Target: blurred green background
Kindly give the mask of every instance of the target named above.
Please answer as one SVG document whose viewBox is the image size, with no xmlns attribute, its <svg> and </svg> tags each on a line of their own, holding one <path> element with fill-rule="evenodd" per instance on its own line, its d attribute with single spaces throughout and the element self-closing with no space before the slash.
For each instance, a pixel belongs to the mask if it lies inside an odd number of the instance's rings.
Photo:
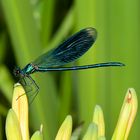
<svg viewBox="0 0 140 140">
<path fill-rule="evenodd" d="M 85 128 L 92 118 L 93 109 L 97 103 L 102 107 L 104 112 L 106 125 L 106 135 L 107 139 L 110 139 L 114 130 L 125 93 L 128 87 L 134 87 L 139 94 L 140 89 L 139 85 L 140 81 L 140 75 L 139 77 L 140 67 L 139 63 L 140 59 L 140 45 L 139 41 L 140 31 L 140 12 L 139 8 L 140 2 L 139 0 L 118 0 L 116 1 L 110 0 L 43 0 L 1 0 L 0 3 L 0 140 L 5 140 L 5 120 L 7 112 L 10 107 L 12 96 L 13 84 L 17 81 L 13 75 L 13 70 L 15 66 L 23 67 L 42 53 L 56 46 L 69 36 L 83 28 L 91 26 L 97 29 L 98 33 L 98 37 L 94 46 L 81 58 L 75 63 L 78 65 L 89 64 L 101 62 L 114 61 L 119 61 L 125 63 L 125 67 L 104 68 L 80 71 L 69 72 L 37 73 L 32 76 L 40 87 L 40 91 L 33 103 L 31 104 L 29 112 L 30 114 L 30 126 L 31 134 L 34 130 L 38 129 L 41 123 L 44 125 L 44 134 L 45 140 L 53 140 L 60 125 L 68 113 L 72 115 L 75 126 L 84 120 L 85 124 Z M 139 111 L 131 131 L 129 139 L 134 140 L 139 139 L 140 119 L 138 119 L 140 113 Z"/>
</svg>

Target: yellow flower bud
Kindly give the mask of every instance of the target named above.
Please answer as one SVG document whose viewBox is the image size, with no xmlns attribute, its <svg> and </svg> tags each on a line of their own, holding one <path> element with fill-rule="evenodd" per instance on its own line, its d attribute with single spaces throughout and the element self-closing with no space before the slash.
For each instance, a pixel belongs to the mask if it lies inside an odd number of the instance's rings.
<svg viewBox="0 0 140 140">
<path fill-rule="evenodd" d="M 28 103 L 26 94 L 24 88 L 18 83 L 16 84 L 15 84 L 14 88 L 13 97 L 12 104 L 12 108 L 16 114 L 19 121 L 20 126 L 22 135 L 22 139 L 25 140 L 29 140 L 29 135 L 28 120 Z"/>
<path fill-rule="evenodd" d="M 138 104 L 136 93 L 134 89 L 133 88 L 129 88 L 128 90 L 125 98 L 124 101 L 120 114 L 118 122 L 113 135 L 112 140 L 127 140 L 129 132 L 131 128 L 133 122 L 136 115 Z"/>
<path fill-rule="evenodd" d="M 22 137 L 19 123 L 18 119 L 13 109 L 10 109 L 7 116 L 6 121 L 6 134 L 7 140 L 22 140 Z"/>
<path fill-rule="evenodd" d="M 84 135 L 83 140 L 98 140 L 98 128 L 96 124 L 95 123 L 91 123 L 88 128 L 86 134 Z"/>
<path fill-rule="evenodd" d="M 69 115 L 68 115 L 62 124 L 59 130 L 55 139 L 56 140 L 70 140 L 71 136 L 72 128 L 72 117 Z"/>
<path fill-rule="evenodd" d="M 43 126 L 41 124 L 40 130 L 35 132 L 31 138 L 31 140 L 43 140 L 43 136 L 42 131 Z"/>
<path fill-rule="evenodd" d="M 97 104 L 94 110 L 93 121 L 98 127 L 98 137 L 106 136 L 105 135 L 105 126 L 103 112 L 100 106 L 98 105 Z"/>
</svg>

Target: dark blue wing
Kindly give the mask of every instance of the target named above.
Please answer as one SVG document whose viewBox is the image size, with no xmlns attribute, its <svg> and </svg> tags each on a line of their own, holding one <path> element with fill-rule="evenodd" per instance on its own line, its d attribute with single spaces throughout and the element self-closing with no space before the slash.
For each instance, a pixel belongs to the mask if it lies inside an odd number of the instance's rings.
<svg viewBox="0 0 140 140">
<path fill-rule="evenodd" d="M 78 32 L 69 38 L 57 47 L 42 55 L 36 59 L 33 63 L 35 65 L 39 67 L 45 68 L 50 67 L 55 67 L 64 65 L 75 60 L 84 54 L 92 45 L 95 41 L 97 36 L 97 32 L 96 29 L 92 28 L 87 28 Z"/>
</svg>

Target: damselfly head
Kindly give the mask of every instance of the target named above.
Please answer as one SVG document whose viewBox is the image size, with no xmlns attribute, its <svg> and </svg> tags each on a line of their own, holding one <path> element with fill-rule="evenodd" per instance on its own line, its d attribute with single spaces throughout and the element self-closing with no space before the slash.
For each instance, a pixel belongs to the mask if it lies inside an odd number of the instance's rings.
<svg viewBox="0 0 140 140">
<path fill-rule="evenodd" d="M 14 71 L 13 72 L 16 77 L 23 77 L 23 75 L 21 69 L 19 67 L 15 67 Z"/>
</svg>

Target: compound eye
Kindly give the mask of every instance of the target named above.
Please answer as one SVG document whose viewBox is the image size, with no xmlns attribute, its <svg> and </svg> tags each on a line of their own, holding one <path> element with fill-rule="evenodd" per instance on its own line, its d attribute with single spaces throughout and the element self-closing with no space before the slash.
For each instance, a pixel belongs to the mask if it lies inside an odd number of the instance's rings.
<svg viewBox="0 0 140 140">
<path fill-rule="evenodd" d="M 16 76 L 19 76 L 20 72 L 18 69 L 16 72 Z"/>
<path fill-rule="evenodd" d="M 19 71 L 15 71 L 15 75 L 16 77 L 19 73 Z"/>
<path fill-rule="evenodd" d="M 20 72 L 19 68 L 15 68 L 13 72 L 14 72 L 14 74 L 16 77 L 19 76 Z"/>
<path fill-rule="evenodd" d="M 19 70 L 17 70 L 16 73 L 17 76 L 19 74 Z"/>
</svg>

